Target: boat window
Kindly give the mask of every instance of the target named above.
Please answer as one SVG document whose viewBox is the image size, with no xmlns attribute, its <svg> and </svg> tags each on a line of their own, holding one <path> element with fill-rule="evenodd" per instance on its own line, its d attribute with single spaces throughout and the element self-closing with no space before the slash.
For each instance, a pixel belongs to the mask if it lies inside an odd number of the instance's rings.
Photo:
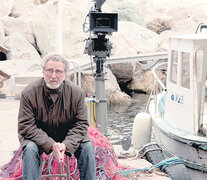
<svg viewBox="0 0 207 180">
<path fill-rule="evenodd" d="M 171 79 L 170 77 L 171 81 L 171 82 L 176 83 L 177 83 L 177 70 L 178 56 L 178 51 L 172 50 L 171 53 L 171 64 L 172 62 L 171 67 Z"/>
<path fill-rule="evenodd" d="M 190 53 L 182 52 L 181 53 L 181 67 L 182 65 L 181 70 L 182 68 L 181 74 L 182 72 L 181 77 L 181 86 L 186 88 L 190 89 Z"/>
<path fill-rule="evenodd" d="M 204 53 L 204 47 L 200 47 L 196 52 L 195 54 L 196 68 L 196 72 L 197 80 L 200 81 L 201 81 L 202 75 L 202 68 Z"/>
</svg>

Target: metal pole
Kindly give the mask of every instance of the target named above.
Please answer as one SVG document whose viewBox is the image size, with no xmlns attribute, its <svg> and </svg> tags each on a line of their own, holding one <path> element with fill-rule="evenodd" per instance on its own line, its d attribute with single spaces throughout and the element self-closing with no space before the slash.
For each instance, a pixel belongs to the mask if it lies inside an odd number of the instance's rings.
<svg viewBox="0 0 207 180">
<path fill-rule="evenodd" d="M 96 62 L 96 74 L 95 78 L 96 88 L 96 97 L 95 101 L 96 103 L 96 117 L 97 127 L 102 133 L 106 134 L 108 132 L 107 125 L 108 127 L 107 116 L 107 102 L 105 90 L 105 82 L 106 78 L 105 77 L 105 73 L 103 69 L 103 63 L 107 60 L 104 58 L 98 57 L 94 57 L 94 61 Z"/>
</svg>

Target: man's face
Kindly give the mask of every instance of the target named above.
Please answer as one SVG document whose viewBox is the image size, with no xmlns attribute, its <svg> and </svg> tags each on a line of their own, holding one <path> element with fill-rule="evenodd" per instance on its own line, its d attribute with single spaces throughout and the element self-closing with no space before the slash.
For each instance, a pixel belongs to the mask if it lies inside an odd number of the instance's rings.
<svg viewBox="0 0 207 180">
<path fill-rule="evenodd" d="M 46 82 L 46 85 L 51 89 L 55 89 L 59 87 L 65 79 L 66 74 L 64 70 L 64 64 L 62 62 L 58 62 L 50 60 L 49 60 L 46 65 L 45 69 L 43 71 L 43 75 Z"/>
</svg>

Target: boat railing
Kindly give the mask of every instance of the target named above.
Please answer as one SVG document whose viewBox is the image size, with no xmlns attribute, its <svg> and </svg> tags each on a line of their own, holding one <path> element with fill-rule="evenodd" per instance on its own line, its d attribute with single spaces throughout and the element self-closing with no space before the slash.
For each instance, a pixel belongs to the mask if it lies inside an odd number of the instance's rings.
<svg viewBox="0 0 207 180">
<path fill-rule="evenodd" d="M 166 91 L 166 73 L 165 73 L 167 69 L 167 62 L 162 62 L 164 63 L 160 63 L 153 67 L 155 68 L 152 69 L 153 79 L 154 77 L 153 89 L 152 93 L 154 102 L 155 104 L 155 111 L 157 114 L 158 110 L 158 94 L 159 94 L 164 91 Z"/>
<path fill-rule="evenodd" d="M 80 66 L 78 65 L 79 64 L 73 61 L 69 61 L 69 67 L 70 67 L 68 75 L 69 79 L 71 80 L 81 88 L 81 75 Z"/>
</svg>

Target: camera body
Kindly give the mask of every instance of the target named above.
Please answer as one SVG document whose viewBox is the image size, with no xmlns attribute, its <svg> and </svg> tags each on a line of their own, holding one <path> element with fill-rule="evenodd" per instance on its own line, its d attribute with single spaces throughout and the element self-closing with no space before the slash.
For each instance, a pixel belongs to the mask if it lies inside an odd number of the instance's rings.
<svg viewBox="0 0 207 180">
<path fill-rule="evenodd" d="M 92 55 L 96 57 L 100 57 L 103 58 L 108 56 L 109 57 L 111 52 L 112 46 L 112 44 L 106 36 L 107 35 L 111 35 L 113 31 L 114 32 L 117 32 L 118 28 L 118 14 L 116 13 L 104 13 L 97 11 L 90 11 L 89 14 L 89 18 L 90 24 L 89 29 L 91 33 L 92 31 L 94 35 L 93 39 L 92 37 L 87 38 L 86 45 L 84 53 L 90 55 Z"/>
</svg>

